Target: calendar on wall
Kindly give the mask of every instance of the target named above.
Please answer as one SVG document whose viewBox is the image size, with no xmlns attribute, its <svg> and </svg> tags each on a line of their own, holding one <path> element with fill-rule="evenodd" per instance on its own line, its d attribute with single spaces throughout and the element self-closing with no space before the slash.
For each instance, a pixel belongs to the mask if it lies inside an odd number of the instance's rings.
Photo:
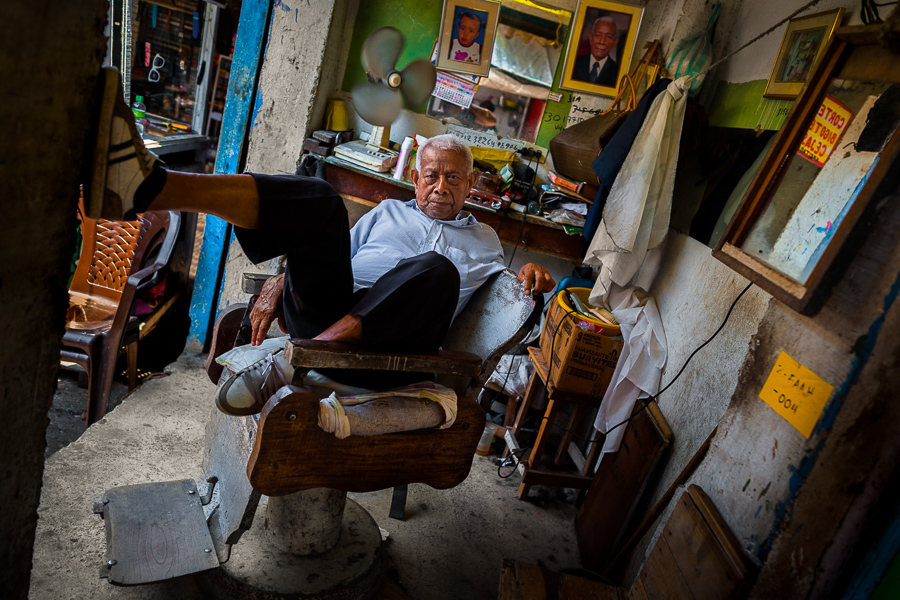
<svg viewBox="0 0 900 600">
<path fill-rule="evenodd" d="M 437 80 L 432 95 L 440 99 L 464 108 L 468 108 L 471 104 L 478 86 L 479 85 L 475 82 L 455 76 L 447 72 L 438 70 L 437 73 Z"/>
</svg>

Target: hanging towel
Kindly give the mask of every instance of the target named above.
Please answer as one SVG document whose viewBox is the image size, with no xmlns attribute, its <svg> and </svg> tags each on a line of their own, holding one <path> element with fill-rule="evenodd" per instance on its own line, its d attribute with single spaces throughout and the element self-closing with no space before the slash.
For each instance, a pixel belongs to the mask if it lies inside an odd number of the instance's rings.
<svg viewBox="0 0 900 600">
<path fill-rule="evenodd" d="M 662 371 L 667 359 L 667 342 L 655 299 L 637 287 L 621 288 L 613 283 L 608 298 L 611 311 L 619 322 L 625 342 L 609 386 L 603 398 L 593 426 L 602 433 L 624 421 L 631 415 L 637 398 L 648 398 L 658 394 Z M 602 449 L 603 453 L 614 452 L 618 450 L 628 425 L 618 427 L 607 435 Z"/>
<path fill-rule="evenodd" d="M 618 173 L 629 152 L 651 106 L 655 98 L 671 83 L 672 79 L 660 79 L 645 92 L 636 106 L 600 153 L 591 163 L 592 169 L 600 181 L 600 188 L 587 216 L 583 230 L 583 236 L 588 240 L 592 239 L 602 217 L 604 205 Z"/>
<path fill-rule="evenodd" d="M 649 250 L 658 247 L 665 238 L 668 230 L 674 180 L 687 97 L 686 93 L 687 77 L 674 81 L 655 99 L 611 189 L 603 213 L 603 219 L 591 241 L 584 263 L 597 268 L 598 276 L 590 296 L 590 303 L 599 306 L 605 305 L 612 282 L 624 287 L 632 283 Z"/>
</svg>

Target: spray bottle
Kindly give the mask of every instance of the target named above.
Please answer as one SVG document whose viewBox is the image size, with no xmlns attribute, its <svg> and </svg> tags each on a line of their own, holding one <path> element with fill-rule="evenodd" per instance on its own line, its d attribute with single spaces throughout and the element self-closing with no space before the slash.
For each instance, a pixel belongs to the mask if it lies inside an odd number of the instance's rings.
<svg viewBox="0 0 900 600">
<path fill-rule="evenodd" d="M 393 178 L 400 181 L 405 181 L 408 170 L 408 166 L 409 160 L 414 148 L 416 147 L 416 142 L 415 138 L 407 136 L 402 143 L 395 169 L 393 174 Z"/>
</svg>

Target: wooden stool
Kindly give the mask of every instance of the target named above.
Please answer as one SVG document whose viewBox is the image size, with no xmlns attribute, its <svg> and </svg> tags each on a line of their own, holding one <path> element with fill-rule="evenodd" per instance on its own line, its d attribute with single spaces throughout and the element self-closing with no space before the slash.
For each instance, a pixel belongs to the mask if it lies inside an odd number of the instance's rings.
<svg viewBox="0 0 900 600">
<path fill-rule="evenodd" d="M 535 368 L 517 412 L 515 421 L 509 429 L 513 445 L 517 445 L 516 438 L 520 430 L 528 409 L 539 396 L 546 397 L 546 408 L 531 452 L 522 472 L 522 480 L 518 492 L 518 497 L 523 500 L 527 496 L 531 486 L 537 484 L 574 488 L 580 491 L 577 498 L 579 504 L 584 490 L 589 487 L 602 444 L 598 441 L 593 444 L 584 458 L 572 442 L 574 435 L 568 431 L 565 432 L 554 460 L 554 468 L 560 468 L 567 453 L 580 468 L 579 475 L 552 472 L 538 469 L 551 427 L 551 421 L 555 420 L 561 403 L 566 402 L 575 404 L 567 428 L 570 430 L 579 425 L 587 409 L 599 407 L 602 398 L 558 390 L 548 382 L 548 367 L 540 348 L 529 347 L 528 351 Z M 519 449 L 510 446 L 508 437 L 507 453 Z M 510 407 L 507 413 L 507 419 L 514 408 Z"/>
</svg>

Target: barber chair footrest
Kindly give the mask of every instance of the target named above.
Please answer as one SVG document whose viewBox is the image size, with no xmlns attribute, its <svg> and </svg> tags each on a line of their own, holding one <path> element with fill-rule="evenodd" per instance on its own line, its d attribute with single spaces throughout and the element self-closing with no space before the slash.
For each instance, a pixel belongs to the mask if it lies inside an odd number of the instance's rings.
<svg viewBox="0 0 900 600">
<path fill-rule="evenodd" d="M 216 568 L 219 563 L 206 522 L 198 491 L 193 480 L 152 483 L 117 487 L 107 491 L 104 500 L 94 508 L 94 512 L 100 514 L 105 522 L 107 545 L 107 562 L 100 567 L 100 576 L 115 584 L 130 585 L 150 583 Z"/>
</svg>

